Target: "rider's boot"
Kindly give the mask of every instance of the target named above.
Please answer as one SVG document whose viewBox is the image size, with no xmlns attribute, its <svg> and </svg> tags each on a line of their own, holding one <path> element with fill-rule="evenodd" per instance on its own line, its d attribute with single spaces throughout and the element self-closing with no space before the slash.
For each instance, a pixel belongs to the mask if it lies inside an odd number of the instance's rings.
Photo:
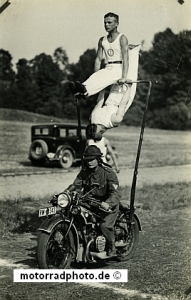
<svg viewBox="0 0 191 300">
<path fill-rule="evenodd" d="M 108 246 L 107 256 L 110 257 L 117 255 L 116 254 L 115 242 L 111 242 L 113 243 L 109 243 Z"/>
</svg>

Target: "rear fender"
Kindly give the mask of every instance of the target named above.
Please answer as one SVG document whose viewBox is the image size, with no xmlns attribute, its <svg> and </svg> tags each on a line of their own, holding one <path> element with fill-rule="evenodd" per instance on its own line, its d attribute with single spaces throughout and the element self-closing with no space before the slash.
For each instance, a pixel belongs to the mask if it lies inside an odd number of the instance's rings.
<svg viewBox="0 0 191 300">
<path fill-rule="evenodd" d="M 140 220 L 136 213 L 134 213 L 134 216 L 137 221 L 139 229 L 139 231 L 142 231 L 142 228 Z"/>
<path fill-rule="evenodd" d="M 138 224 L 139 231 L 142 231 L 142 228 L 140 220 L 137 214 L 135 212 L 133 215 L 136 220 Z M 129 210 L 127 214 L 128 220 L 129 218 Z M 127 213 L 122 213 L 125 214 Z"/>
</svg>

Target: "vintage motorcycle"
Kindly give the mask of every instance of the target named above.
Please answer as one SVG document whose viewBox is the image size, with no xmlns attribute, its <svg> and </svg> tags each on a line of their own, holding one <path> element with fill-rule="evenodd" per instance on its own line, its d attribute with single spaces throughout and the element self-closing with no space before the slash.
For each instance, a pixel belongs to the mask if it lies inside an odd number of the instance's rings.
<svg viewBox="0 0 191 300">
<path fill-rule="evenodd" d="M 106 242 L 105 238 L 101 233 L 99 226 L 101 219 L 100 213 L 102 209 L 99 202 L 89 196 L 91 192 L 94 188 L 100 188 L 95 185 L 90 192 L 82 196 L 78 195 L 76 192 L 70 193 L 63 193 L 54 197 L 49 202 L 53 205 L 48 208 L 39 209 L 39 216 L 48 216 L 39 228 L 40 233 L 38 239 L 37 252 L 37 256 L 39 267 L 44 269 L 53 268 L 68 268 L 73 261 L 79 262 L 92 263 L 101 260 L 109 259 L 106 253 Z M 134 254 L 138 244 L 139 234 L 141 227 L 140 221 L 135 211 L 134 203 L 139 160 L 143 138 L 146 117 L 152 83 L 146 80 L 140 80 L 130 83 L 149 83 L 149 86 L 146 99 L 146 103 L 142 121 L 139 141 L 130 196 L 130 206 L 121 202 L 118 216 L 114 226 L 115 230 L 115 245 L 117 249 L 117 253 L 116 260 L 123 261 L 130 259 Z M 80 112 L 78 99 L 76 98 L 79 132 L 81 132 Z M 110 213 L 109 210 L 105 213 Z"/>
<path fill-rule="evenodd" d="M 72 262 L 78 262 L 91 263 L 103 260 L 110 259 L 106 253 L 106 239 L 102 234 L 99 225 L 101 219 L 100 212 L 111 213 L 112 211 L 106 211 L 100 207 L 100 202 L 90 197 L 89 194 L 92 190 L 99 187 L 96 185 L 86 194 L 81 196 L 76 192 L 71 193 L 67 192 L 55 196 L 49 201 L 52 205 L 51 207 L 42 209 L 39 210 L 39 217 L 47 215 L 47 217 L 38 230 L 40 231 L 38 240 L 37 253 L 38 264 L 40 268 L 46 269 L 51 268 L 55 269 L 60 268 L 69 268 Z M 115 258 L 119 261 L 124 261 L 132 257 L 137 247 L 139 238 L 139 232 L 141 229 L 141 225 L 138 216 L 134 213 L 132 221 L 130 223 L 129 214 L 130 210 L 128 205 L 120 203 L 120 210 L 114 227 L 115 229 L 115 245 L 117 250 L 117 254 Z"/>
</svg>

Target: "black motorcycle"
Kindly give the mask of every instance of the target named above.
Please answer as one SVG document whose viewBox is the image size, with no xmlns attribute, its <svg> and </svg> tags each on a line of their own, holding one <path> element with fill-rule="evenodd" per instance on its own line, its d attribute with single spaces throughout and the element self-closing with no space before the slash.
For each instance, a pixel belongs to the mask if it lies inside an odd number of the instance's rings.
<svg viewBox="0 0 191 300">
<path fill-rule="evenodd" d="M 38 239 L 37 254 L 39 267 L 44 269 L 53 268 L 67 268 L 71 265 L 72 261 L 93 263 L 99 260 L 109 259 L 106 253 L 106 239 L 101 233 L 99 225 L 101 221 L 100 211 L 103 210 L 100 206 L 99 202 L 89 196 L 90 192 L 83 196 L 79 196 L 76 192 L 70 193 L 63 193 L 55 197 L 49 202 L 53 204 L 51 207 L 39 210 L 39 216 L 48 216 L 39 228 L 40 234 Z M 149 85 L 146 99 L 146 103 L 142 121 L 138 147 L 130 196 L 130 206 L 126 204 L 120 203 L 120 210 L 115 225 L 115 245 L 117 249 L 116 260 L 123 261 L 130 259 L 134 254 L 138 244 L 139 237 L 139 233 L 141 226 L 138 216 L 136 215 L 134 206 L 136 185 L 138 171 L 138 167 L 141 149 L 148 106 L 150 93 L 152 84 L 151 81 L 143 80 L 139 80 L 131 83 L 148 83 Z M 80 111 L 78 99 L 76 98 L 79 133 L 81 138 L 81 128 Z M 91 189 L 99 188 L 97 185 Z M 105 213 L 110 213 L 109 210 Z"/>
<path fill-rule="evenodd" d="M 38 230 L 40 231 L 38 240 L 37 253 L 38 264 L 40 268 L 45 269 L 51 268 L 53 269 L 60 268 L 62 269 L 70 267 L 72 262 L 78 262 L 91 263 L 111 258 L 106 255 L 106 239 L 102 234 L 99 225 L 101 221 L 100 212 L 111 213 L 111 210 L 106 211 L 100 207 L 100 202 L 90 197 L 89 195 L 92 190 L 99 187 L 97 185 L 92 188 L 90 192 L 82 196 L 75 192 L 69 193 L 64 193 L 55 196 L 49 201 L 52 205 L 51 207 L 39 210 L 39 217 L 47 215 L 47 217 Z M 138 216 L 134 213 L 132 221 L 130 223 L 130 209 L 128 205 L 120 203 L 120 210 L 114 227 L 115 231 L 115 245 L 117 250 L 116 259 L 119 261 L 125 261 L 132 257 L 137 247 L 139 238 L 139 232 L 141 229 L 141 225 Z"/>
</svg>

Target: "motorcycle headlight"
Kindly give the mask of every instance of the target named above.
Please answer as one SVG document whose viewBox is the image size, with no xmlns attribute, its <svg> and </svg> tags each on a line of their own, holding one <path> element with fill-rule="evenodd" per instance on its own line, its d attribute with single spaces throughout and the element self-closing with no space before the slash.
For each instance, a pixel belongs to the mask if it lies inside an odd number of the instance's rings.
<svg viewBox="0 0 191 300">
<path fill-rule="evenodd" d="M 66 208 L 71 202 L 71 198 L 69 194 L 65 193 L 61 194 L 58 196 L 58 205 L 62 208 Z"/>
</svg>

